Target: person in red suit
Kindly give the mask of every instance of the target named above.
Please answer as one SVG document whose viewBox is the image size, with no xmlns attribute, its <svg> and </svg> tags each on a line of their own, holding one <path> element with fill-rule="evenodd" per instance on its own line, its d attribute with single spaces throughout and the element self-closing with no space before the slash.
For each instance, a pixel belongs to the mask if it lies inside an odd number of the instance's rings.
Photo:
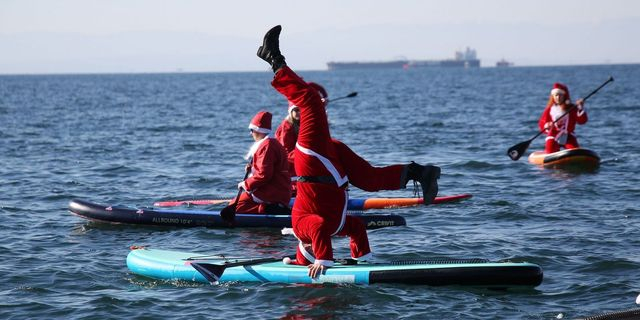
<svg viewBox="0 0 640 320">
<path fill-rule="evenodd" d="M 254 116 L 249 125 L 250 133 L 255 142 L 251 146 L 245 158 L 250 161 L 249 167 L 250 173 L 247 179 L 240 182 L 237 188 L 245 190 L 240 195 L 237 203 L 236 212 L 245 213 L 286 213 L 289 209 L 288 205 L 291 197 L 290 179 L 286 152 L 277 140 L 268 136 L 271 131 L 271 124 L 272 116 L 270 112 L 260 111 Z"/>
<path fill-rule="evenodd" d="M 262 46 L 258 50 L 257 55 L 270 64 L 275 74 L 272 83 L 273 87 L 300 109 L 300 123 L 294 158 L 295 171 L 298 176 L 297 195 L 292 212 L 292 225 L 295 236 L 300 240 L 297 250 L 295 264 L 308 265 L 310 277 L 315 278 L 333 265 L 333 250 L 331 240 L 332 236 L 350 236 L 351 257 L 356 260 L 365 260 L 372 256 L 365 225 L 360 219 L 346 214 L 348 195 L 347 187 L 351 177 L 356 176 L 363 179 L 368 177 L 359 177 L 360 163 L 353 158 L 343 157 L 347 153 L 355 155 L 345 144 L 336 144 L 330 135 L 324 100 L 317 91 L 286 65 L 285 60 L 279 49 L 280 26 L 276 26 L 265 34 Z M 404 178 L 420 181 L 426 198 L 433 199 L 437 190 L 437 180 L 440 174 L 440 168 L 432 166 L 426 167 L 417 165 Z M 398 173 L 404 170 L 400 165 L 392 169 Z M 398 186 L 405 181 L 397 181 Z"/>
<path fill-rule="evenodd" d="M 568 87 L 561 83 L 555 83 L 552 88 L 548 103 L 541 116 L 539 122 L 540 130 L 545 130 L 547 137 L 545 143 L 545 153 L 551 153 L 559 151 L 561 146 L 567 149 L 574 149 L 580 147 L 574 132 L 576 124 L 584 124 L 589 120 L 584 105 L 584 101 L 581 99 L 577 100 L 575 105 L 571 103 Z M 567 116 L 560 117 L 569 111 Z"/>
</svg>

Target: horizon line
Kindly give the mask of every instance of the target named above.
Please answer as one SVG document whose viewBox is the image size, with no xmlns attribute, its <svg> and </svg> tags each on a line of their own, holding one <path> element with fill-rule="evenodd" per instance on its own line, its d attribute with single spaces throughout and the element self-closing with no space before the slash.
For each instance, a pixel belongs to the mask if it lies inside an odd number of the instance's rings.
<svg viewBox="0 0 640 320">
<path fill-rule="evenodd" d="M 58 76 L 81 75 L 131 75 L 176 74 L 198 74 L 229 73 L 251 73 L 272 72 L 267 67 L 264 71 L 256 70 L 215 71 L 186 71 L 179 69 L 172 71 L 141 71 L 137 72 L 125 71 L 101 72 L 59 72 L 41 73 L 37 72 L 31 73 L 4 73 L 0 72 L 0 77 L 9 76 Z M 437 66 L 426 68 L 414 68 L 410 69 L 394 68 L 386 68 L 411 72 L 412 70 L 455 69 L 453 70 L 461 69 L 465 70 L 470 69 L 502 69 L 525 68 L 571 67 L 606 66 L 640 65 L 640 62 L 618 62 L 605 63 L 589 63 L 551 65 L 512 65 L 505 67 L 499 67 L 494 65 L 490 66 L 470 67 L 471 68 L 459 67 L 445 67 Z M 319 69 L 297 69 L 297 71 L 306 72 L 344 72 L 350 70 L 372 70 L 364 68 L 356 68 L 352 69 L 339 70 Z"/>
</svg>

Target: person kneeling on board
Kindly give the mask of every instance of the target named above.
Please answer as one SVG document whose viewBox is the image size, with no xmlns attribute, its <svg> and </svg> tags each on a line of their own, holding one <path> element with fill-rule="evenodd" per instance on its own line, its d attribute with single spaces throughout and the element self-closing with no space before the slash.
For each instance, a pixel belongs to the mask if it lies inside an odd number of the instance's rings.
<svg viewBox="0 0 640 320">
<path fill-rule="evenodd" d="M 236 212 L 247 213 L 286 214 L 290 212 L 289 203 L 291 196 L 290 180 L 286 152 L 277 140 L 268 136 L 271 130 L 272 113 L 261 111 L 254 116 L 249 125 L 250 133 L 254 141 L 245 157 L 249 161 L 248 168 L 251 172 L 246 179 L 238 183 L 238 188 L 243 190 L 237 200 Z"/>
<path fill-rule="evenodd" d="M 270 64 L 274 74 L 272 86 L 300 109 L 300 124 L 294 159 L 295 170 L 298 175 L 297 195 L 292 212 L 293 233 L 299 240 L 295 261 L 286 261 L 309 267 L 308 275 L 312 278 L 316 278 L 334 264 L 331 236 L 350 236 L 351 257 L 356 260 L 367 260 L 371 255 L 366 227 L 361 219 L 346 214 L 348 199 L 347 185 L 349 181 L 348 172 L 359 169 L 348 167 L 353 164 L 340 156 L 345 149 L 338 146 L 331 139 L 324 102 L 318 92 L 286 65 L 285 60 L 279 49 L 280 26 L 276 26 L 265 34 L 262 46 L 258 50 L 257 56 Z M 424 186 L 436 186 L 440 168 L 434 167 L 423 181 Z M 428 187 L 425 193 L 428 198 L 435 197 L 433 191 Z M 312 253 L 306 248 L 310 245 Z"/>
<path fill-rule="evenodd" d="M 571 149 L 580 148 L 574 132 L 576 124 L 585 124 L 588 120 L 587 114 L 584 105 L 584 101 L 580 98 L 574 106 L 571 102 L 568 87 L 561 83 L 555 83 L 551 91 L 548 103 L 542 114 L 539 123 L 540 130 L 545 130 L 547 134 L 545 145 L 545 153 L 553 153 L 559 151 L 561 146 L 567 149 Z M 569 114 L 561 118 L 567 111 Z"/>
<path fill-rule="evenodd" d="M 413 162 L 407 165 L 399 164 L 381 167 L 375 167 L 350 149 L 346 144 L 335 138 L 331 138 L 331 142 L 335 147 L 338 156 L 345 165 L 346 174 L 349 178 L 349 183 L 367 192 L 374 192 L 384 190 L 396 190 L 405 188 L 410 180 L 419 182 L 422 188 L 425 205 L 431 204 L 436 196 L 438 191 L 437 179 L 441 169 L 432 165 L 423 166 Z M 283 146 L 287 152 L 292 183 L 292 192 L 295 192 L 296 183 L 298 179 L 294 164 L 294 152 L 297 141 L 300 124 L 300 114 L 299 107 L 289 101 L 288 115 L 276 130 L 275 137 Z M 306 83 L 319 94 L 326 108 L 330 101 L 326 89 L 315 82 Z"/>
</svg>

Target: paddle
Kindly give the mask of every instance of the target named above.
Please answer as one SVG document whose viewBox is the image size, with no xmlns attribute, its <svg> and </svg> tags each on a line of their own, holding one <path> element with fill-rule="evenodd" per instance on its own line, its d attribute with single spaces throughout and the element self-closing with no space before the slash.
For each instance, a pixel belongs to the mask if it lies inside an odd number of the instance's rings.
<svg viewBox="0 0 640 320">
<path fill-rule="evenodd" d="M 224 208 L 220 211 L 220 215 L 224 221 L 225 221 L 231 225 L 233 225 L 235 218 L 236 210 L 238 201 L 241 194 L 243 190 L 242 188 L 239 188 L 238 192 L 233 202 L 229 205 Z M 246 171 L 243 180 L 244 181 L 246 180 L 251 170 L 250 166 L 251 162 L 249 162 L 249 163 L 246 167 Z"/>
<path fill-rule="evenodd" d="M 333 102 L 344 99 L 349 98 L 351 98 L 357 96 L 358 93 L 356 92 L 351 92 L 351 93 L 345 96 L 336 98 L 334 99 L 329 99 L 329 102 Z"/>
<path fill-rule="evenodd" d="M 226 262 L 222 264 L 217 264 L 202 262 L 192 262 L 190 265 L 200 273 L 212 284 L 217 283 L 222 276 L 226 268 L 238 266 L 243 266 L 243 267 L 269 262 L 273 262 L 282 261 L 282 258 L 263 258 L 259 259 L 254 259 L 245 261 L 231 262 Z"/>
<path fill-rule="evenodd" d="M 192 200 L 174 200 L 154 202 L 153 206 L 160 207 L 172 207 L 184 205 L 190 206 L 205 205 L 211 205 L 228 204 L 231 199 L 217 199 L 213 200 L 207 199 L 196 199 Z"/>
<path fill-rule="evenodd" d="M 527 149 L 533 140 L 534 140 L 539 136 L 547 130 L 542 130 L 537 133 L 534 137 L 526 141 L 521 142 L 515 145 L 508 149 L 507 154 L 513 161 L 517 161 L 524 153 Z M 610 82 L 614 81 L 613 77 L 610 76 L 608 80 L 607 80 L 597 88 L 594 90 L 583 99 L 584 102 L 593 95 Z M 567 111 L 553 122 L 554 124 L 568 114 L 569 114 L 572 109 L 576 107 L 575 103 L 574 105 L 570 107 Z"/>
<path fill-rule="evenodd" d="M 292 259 L 296 256 L 290 256 L 283 258 L 264 258 L 233 262 L 226 262 L 222 264 L 218 264 L 203 262 L 191 262 L 190 265 L 206 278 L 205 279 L 212 284 L 216 284 L 222 276 L 226 268 L 240 266 L 245 267 L 258 264 L 273 262 L 283 261 L 283 259 Z M 336 262 L 343 265 L 355 265 L 359 262 L 354 259 L 349 258 L 345 259 L 339 259 L 333 260 Z"/>
</svg>

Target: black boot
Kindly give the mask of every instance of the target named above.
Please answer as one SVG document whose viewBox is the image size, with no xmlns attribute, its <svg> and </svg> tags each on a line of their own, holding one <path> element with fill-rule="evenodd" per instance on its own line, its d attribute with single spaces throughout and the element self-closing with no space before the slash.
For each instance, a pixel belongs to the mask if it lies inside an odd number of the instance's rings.
<svg viewBox="0 0 640 320">
<path fill-rule="evenodd" d="M 282 55 L 279 49 L 279 36 L 282 28 L 279 24 L 268 31 L 265 35 L 263 41 L 263 45 L 258 48 L 257 56 L 270 64 L 275 74 L 275 72 L 279 69 L 286 66 L 285 59 Z"/>
<path fill-rule="evenodd" d="M 424 200 L 425 205 L 431 204 L 435 198 L 438 192 L 438 184 L 437 180 L 440 176 L 441 169 L 439 167 L 430 165 L 424 166 L 418 164 L 412 161 L 411 164 L 407 165 L 406 178 L 404 182 L 404 186 L 409 180 L 413 180 L 419 182 L 422 188 Z"/>
</svg>

